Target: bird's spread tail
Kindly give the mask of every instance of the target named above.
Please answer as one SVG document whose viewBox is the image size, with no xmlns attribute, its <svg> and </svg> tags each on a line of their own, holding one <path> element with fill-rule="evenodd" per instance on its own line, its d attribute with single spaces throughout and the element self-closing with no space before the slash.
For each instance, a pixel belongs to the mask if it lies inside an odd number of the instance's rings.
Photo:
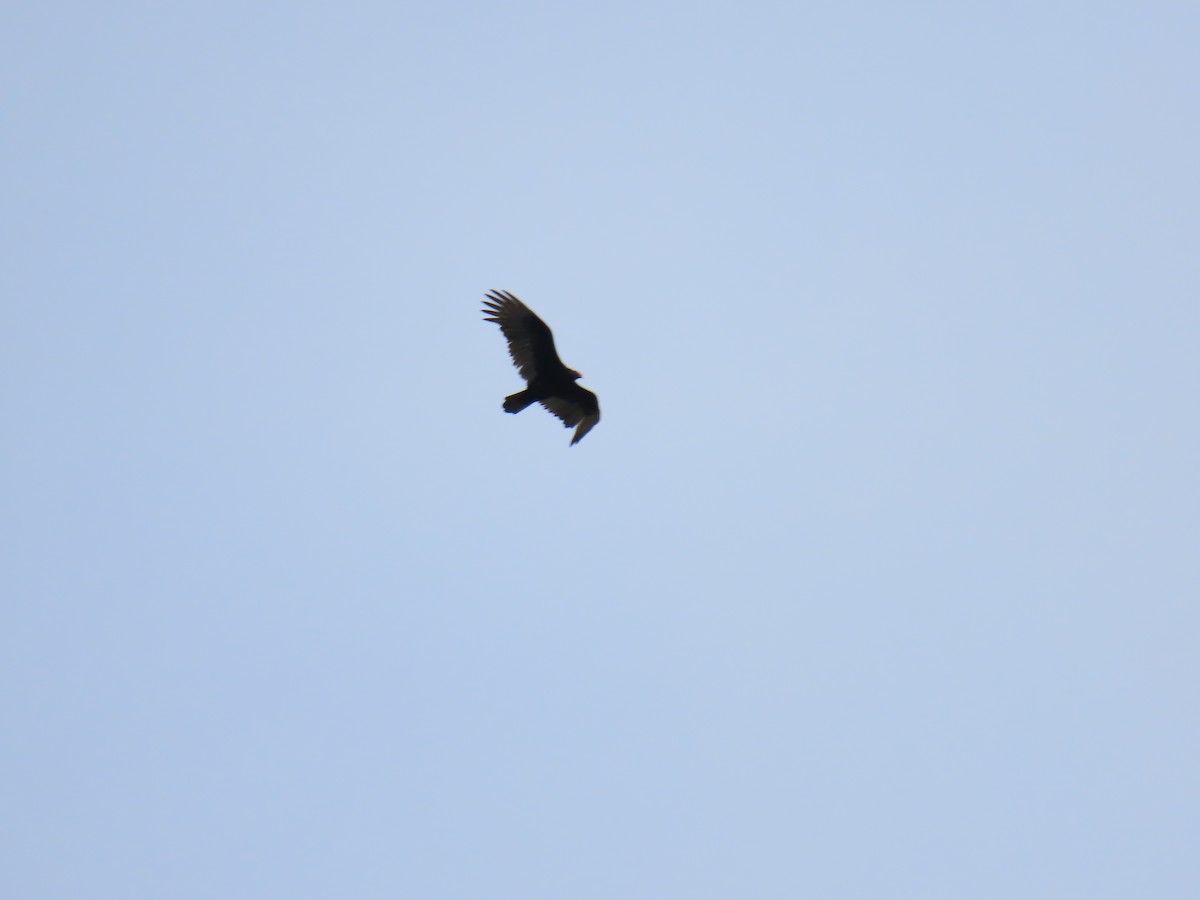
<svg viewBox="0 0 1200 900">
<path fill-rule="evenodd" d="M 510 413 L 518 413 L 536 401 L 530 391 L 526 390 L 509 396 L 505 398 L 503 405 L 505 412 Z"/>
</svg>

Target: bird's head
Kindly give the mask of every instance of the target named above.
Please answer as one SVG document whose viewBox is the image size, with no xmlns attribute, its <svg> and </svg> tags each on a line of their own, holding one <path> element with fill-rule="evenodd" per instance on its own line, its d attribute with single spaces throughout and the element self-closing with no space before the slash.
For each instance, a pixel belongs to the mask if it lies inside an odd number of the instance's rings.
<svg viewBox="0 0 1200 900">
<path fill-rule="evenodd" d="M 574 381 L 584 377 L 578 370 L 568 369 L 569 373 Z"/>
</svg>

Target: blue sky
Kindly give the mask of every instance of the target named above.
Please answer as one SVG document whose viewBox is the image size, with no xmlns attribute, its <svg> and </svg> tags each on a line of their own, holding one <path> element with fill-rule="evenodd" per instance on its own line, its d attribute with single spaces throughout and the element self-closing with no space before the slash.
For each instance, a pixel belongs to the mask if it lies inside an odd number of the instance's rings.
<svg viewBox="0 0 1200 900">
<path fill-rule="evenodd" d="M 1199 484 L 1200 292 L 1200 12 L 1186 3 L 517 4 L 8 3 L 0 14 L 3 419 L 0 662 L 1 893 L 13 897 L 794 898 L 1193 897 L 1200 888 Z M 498 333 L 478 312 L 485 289 L 513 290 L 554 327 L 561 355 L 600 397 L 604 420 L 580 445 L 543 410 L 506 417 L 499 402 L 521 386 Z"/>
</svg>

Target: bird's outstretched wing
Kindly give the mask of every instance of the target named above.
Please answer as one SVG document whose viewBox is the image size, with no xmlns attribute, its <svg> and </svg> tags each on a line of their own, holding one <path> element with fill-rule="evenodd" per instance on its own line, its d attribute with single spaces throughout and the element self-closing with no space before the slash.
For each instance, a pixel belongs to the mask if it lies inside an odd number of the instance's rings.
<svg viewBox="0 0 1200 900">
<path fill-rule="evenodd" d="M 572 385 L 570 390 L 540 401 L 543 406 L 562 421 L 566 427 L 578 426 L 570 444 L 577 444 L 600 420 L 598 400 L 594 393 L 578 385 Z"/>
<path fill-rule="evenodd" d="M 515 296 L 509 292 L 494 290 L 488 293 L 483 312 L 487 314 L 484 320 L 497 323 L 508 343 L 509 352 L 522 378 L 531 382 L 540 376 L 544 378 L 555 378 L 567 370 L 557 355 L 551 330 L 544 322 Z"/>
</svg>

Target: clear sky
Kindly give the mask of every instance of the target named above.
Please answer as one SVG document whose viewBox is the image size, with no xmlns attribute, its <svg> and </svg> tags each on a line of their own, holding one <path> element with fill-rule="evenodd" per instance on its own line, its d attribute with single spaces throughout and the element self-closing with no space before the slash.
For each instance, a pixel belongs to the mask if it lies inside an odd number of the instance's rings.
<svg viewBox="0 0 1200 900">
<path fill-rule="evenodd" d="M 1200 6 L 1187 3 L 643 3 L 6 3 L 0 11 L 0 366 L 4 439 L 0 443 L 0 895 L 15 898 L 1182 898 L 1200 895 L 1200 252 Z M 599 395 L 604 418 L 581 444 L 541 409 L 506 417 L 499 403 L 522 385 L 480 303 L 487 288 L 513 290 L 554 327 L 561 355 Z"/>
</svg>

